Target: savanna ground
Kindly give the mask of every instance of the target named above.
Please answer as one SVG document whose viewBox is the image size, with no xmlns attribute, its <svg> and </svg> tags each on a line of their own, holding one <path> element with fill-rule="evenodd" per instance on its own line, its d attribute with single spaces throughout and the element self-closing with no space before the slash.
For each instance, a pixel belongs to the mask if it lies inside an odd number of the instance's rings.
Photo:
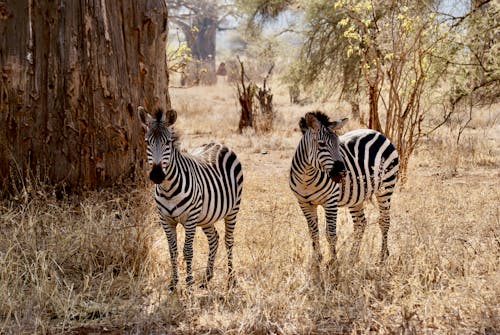
<svg viewBox="0 0 500 335">
<path fill-rule="evenodd" d="M 223 85 L 209 88 L 171 89 L 172 104 L 179 114 L 177 127 L 182 133 L 182 148 L 190 148 L 213 139 L 225 143 L 238 153 L 244 169 L 244 195 L 235 234 L 235 266 L 238 285 L 229 291 L 226 286 L 226 253 L 222 242 L 216 259 L 215 276 L 206 290 L 195 287 L 189 292 L 185 285 L 185 265 L 180 252 L 180 279 L 176 293 L 167 292 L 170 268 L 166 238 L 159 224 L 152 197 L 152 186 L 137 189 L 131 186 L 120 186 L 120 191 L 106 190 L 59 202 L 49 188 L 28 184 L 16 201 L 2 202 L 0 207 L 0 333 L 141 334 L 199 333 L 258 334 L 270 333 L 289 334 L 397 333 L 402 334 L 494 334 L 500 332 L 500 259 L 500 159 L 500 115 L 497 107 L 477 111 L 469 129 L 463 133 L 460 144 L 456 145 L 457 125 L 450 123 L 425 138 L 410 163 L 406 184 L 399 186 L 393 198 L 392 219 L 389 235 L 390 256 L 385 263 L 379 264 L 380 233 L 376 223 L 377 211 L 374 204 L 367 203 L 368 226 L 365 232 L 359 263 L 349 259 L 351 222 L 346 209 L 339 210 L 338 234 L 339 268 L 335 275 L 327 272 L 324 265 L 317 272 L 311 261 L 311 244 L 305 220 L 288 186 L 289 163 L 300 137 L 297 120 L 306 112 L 319 107 L 333 117 L 349 116 L 346 109 L 329 102 L 299 107 L 289 105 L 284 89 L 275 91 L 275 106 L 278 112 L 274 129 L 270 134 L 258 135 L 250 131 L 238 136 L 236 130 L 239 117 L 234 88 Z M 204 272 L 208 249 L 205 235 L 199 229 L 195 239 L 194 274 L 198 282 Z M 323 253 L 327 251 L 322 218 L 321 227 Z M 354 122 L 350 122 L 346 130 L 360 127 Z M 183 242 L 183 229 L 179 226 L 180 246 Z M 216 226 L 223 236 L 223 222 Z"/>
</svg>

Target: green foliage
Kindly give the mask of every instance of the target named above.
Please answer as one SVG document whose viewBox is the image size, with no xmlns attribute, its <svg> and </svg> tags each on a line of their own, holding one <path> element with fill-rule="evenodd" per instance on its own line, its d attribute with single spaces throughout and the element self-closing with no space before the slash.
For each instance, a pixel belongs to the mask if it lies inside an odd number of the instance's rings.
<svg viewBox="0 0 500 335">
<path fill-rule="evenodd" d="M 278 16 L 291 5 L 295 2 L 292 0 L 236 0 L 235 2 L 241 12 L 250 14 L 250 23 L 263 23 L 271 19 L 274 19 Z"/>
<path fill-rule="evenodd" d="M 474 1 L 475 6 L 463 17 L 455 18 L 450 28 L 450 33 L 453 37 L 450 42 L 451 47 L 456 51 L 451 57 L 444 55 L 450 67 L 450 81 L 452 83 L 451 104 L 458 104 L 463 99 L 474 105 L 492 104 L 499 101 L 500 93 L 500 39 L 500 27 L 499 23 L 500 5 L 498 1 Z"/>
</svg>

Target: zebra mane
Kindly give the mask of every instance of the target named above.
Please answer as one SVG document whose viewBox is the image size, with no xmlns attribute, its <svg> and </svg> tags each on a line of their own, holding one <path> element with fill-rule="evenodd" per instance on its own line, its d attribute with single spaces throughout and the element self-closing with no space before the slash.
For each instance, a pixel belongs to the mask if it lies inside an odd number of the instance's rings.
<svg viewBox="0 0 500 335">
<path fill-rule="evenodd" d="M 158 108 L 154 113 L 154 118 L 157 123 L 161 123 L 162 121 L 163 116 L 164 112 L 162 108 Z"/>
<path fill-rule="evenodd" d="M 174 145 L 174 147 L 179 148 L 180 144 L 180 140 L 181 136 L 179 132 L 172 126 L 167 126 L 164 121 L 162 121 L 163 115 L 164 117 L 164 112 L 162 108 L 155 109 L 153 122 L 151 126 L 151 130 L 156 134 L 160 134 L 164 132 L 166 130 L 164 129 L 169 129 L 171 133 L 172 142 Z"/>
<path fill-rule="evenodd" d="M 332 125 L 332 123 L 329 119 L 328 115 L 320 111 L 313 111 L 311 112 L 316 118 L 323 126 L 328 127 Z M 301 130 L 303 134 L 307 131 L 308 128 L 307 123 L 305 117 L 302 117 L 299 122 L 299 125 Z"/>
</svg>

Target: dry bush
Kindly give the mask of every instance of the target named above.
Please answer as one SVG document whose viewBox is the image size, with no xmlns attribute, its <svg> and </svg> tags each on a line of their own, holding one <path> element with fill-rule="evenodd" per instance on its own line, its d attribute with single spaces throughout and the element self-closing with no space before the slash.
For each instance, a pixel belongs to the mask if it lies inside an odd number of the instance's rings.
<svg viewBox="0 0 500 335">
<path fill-rule="evenodd" d="M 238 283 L 234 289 L 226 290 L 227 270 L 224 243 L 220 245 L 215 264 L 214 277 L 206 291 L 195 287 L 189 292 L 181 279 L 176 292 L 169 294 L 167 288 L 170 272 L 167 242 L 159 225 L 150 187 L 110 192 L 96 192 L 68 200 L 59 201 L 47 191 L 37 189 L 15 202 L 0 204 L 0 313 L 0 333 L 72 333 L 191 334 L 195 333 L 230 334 L 268 333 L 297 334 L 395 333 L 400 334 L 494 334 L 500 329 L 499 313 L 500 249 L 499 175 L 498 122 L 490 128 L 467 130 L 459 147 L 451 129 L 444 127 L 425 139 L 410 164 L 407 183 L 395 192 L 389 236 L 390 256 L 386 263 L 379 264 L 380 232 L 376 222 L 378 210 L 370 202 L 367 206 L 368 226 L 361 246 L 361 261 L 356 263 L 349 259 L 351 220 L 346 209 L 339 209 L 338 235 L 339 269 L 331 274 L 323 265 L 318 272 L 311 261 L 312 249 L 306 222 L 288 186 L 289 165 L 300 136 L 297 121 L 308 108 L 291 109 L 285 97 L 279 97 L 277 125 L 270 134 L 258 135 L 250 131 L 237 136 L 238 111 L 229 92 L 220 87 L 203 90 L 197 88 L 172 92 L 174 106 L 179 112 L 178 128 L 183 132 L 182 146 L 188 148 L 212 140 L 224 142 L 236 151 L 242 162 L 245 177 L 242 204 L 235 231 L 235 267 Z M 199 282 L 204 273 L 208 249 L 205 237 L 199 229 L 194 240 L 194 279 Z M 324 218 L 320 222 L 322 250 L 327 253 Z M 335 105 L 314 105 L 334 116 Z M 180 278 L 185 277 L 185 262 L 179 256 Z M 183 243 L 184 230 L 179 226 L 179 246 Z M 215 227 L 223 235 L 224 225 L 220 221 Z"/>
<path fill-rule="evenodd" d="M 0 310 L 2 330 L 15 329 L 24 332 L 34 332 L 59 331 L 98 319 L 111 319 L 118 313 L 131 313 L 127 309 L 138 309 L 126 301 L 139 298 L 149 281 L 160 273 L 165 275 L 160 267 L 165 264 L 155 250 L 155 243 L 158 238 L 157 227 L 152 225 L 150 196 L 146 192 L 125 190 L 124 194 L 107 192 L 90 194 L 70 201 L 57 201 L 53 195 L 41 192 L 31 194 L 28 201 L 20 203 L 2 203 L 0 221 L 1 225 L 0 258 L 2 265 L 0 272 L 0 295 L 4 301 Z"/>
</svg>

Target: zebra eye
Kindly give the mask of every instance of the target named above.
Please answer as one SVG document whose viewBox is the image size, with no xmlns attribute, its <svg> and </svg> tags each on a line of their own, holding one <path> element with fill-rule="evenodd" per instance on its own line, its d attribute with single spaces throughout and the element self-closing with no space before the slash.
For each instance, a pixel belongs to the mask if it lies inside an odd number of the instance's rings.
<svg viewBox="0 0 500 335">
<path fill-rule="evenodd" d="M 326 145 L 324 141 L 318 141 L 318 145 L 320 148 L 324 148 Z"/>
</svg>

